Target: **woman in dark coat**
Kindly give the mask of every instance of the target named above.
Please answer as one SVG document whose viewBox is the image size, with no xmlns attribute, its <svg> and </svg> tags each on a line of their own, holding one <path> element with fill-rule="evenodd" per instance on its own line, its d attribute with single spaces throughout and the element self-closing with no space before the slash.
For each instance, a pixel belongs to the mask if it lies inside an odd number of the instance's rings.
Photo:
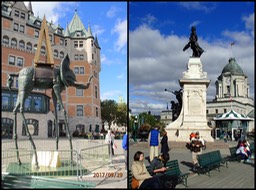
<svg viewBox="0 0 256 190">
<path fill-rule="evenodd" d="M 164 166 L 166 166 L 166 162 L 170 159 L 169 154 L 170 153 L 168 153 L 170 149 L 169 150 L 168 142 L 168 138 L 167 133 L 164 129 L 163 134 L 163 136 L 161 140 L 161 152 L 163 155 L 165 161 L 164 162 Z"/>
</svg>

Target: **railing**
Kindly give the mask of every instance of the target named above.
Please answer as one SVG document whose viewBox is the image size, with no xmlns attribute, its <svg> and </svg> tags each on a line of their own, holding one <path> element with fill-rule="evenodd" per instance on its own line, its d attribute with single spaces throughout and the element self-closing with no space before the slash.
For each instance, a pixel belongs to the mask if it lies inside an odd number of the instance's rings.
<svg viewBox="0 0 256 190">
<path fill-rule="evenodd" d="M 87 140 L 73 139 L 74 150 L 72 151 L 73 157 L 73 162 L 71 165 L 71 150 L 66 150 L 69 149 L 69 140 L 61 138 L 59 142 L 59 148 L 58 152 L 61 164 L 61 166 L 57 167 L 52 167 L 40 166 L 40 162 L 39 165 L 40 169 L 36 169 L 32 163 L 32 160 L 34 152 L 30 143 L 29 140 L 18 140 L 19 151 L 20 159 L 22 164 L 19 167 L 17 159 L 17 151 L 15 147 L 15 142 L 12 140 L 2 140 L 2 151 L 1 158 L 2 168 L 2 172 L 6 172 L 22 174 L 28 175 L 43 176 L 61 177 L 68 176 L 76 176 L 77 180 L 81 179 L 83 175 L 89 174 L 88 170 L 93 171 L 97 165 L 98 168 L 110 163 L 111 159 L 108 153 L 108 145 L 104 144 L 104 140 Z M 35 142 L 37 152 L 42 151 L 55 152 L 56 144 L 54 139 L 48 139 L 44 140 L 40 139 L 34 139 L 34 144 Z"/>
</svg>

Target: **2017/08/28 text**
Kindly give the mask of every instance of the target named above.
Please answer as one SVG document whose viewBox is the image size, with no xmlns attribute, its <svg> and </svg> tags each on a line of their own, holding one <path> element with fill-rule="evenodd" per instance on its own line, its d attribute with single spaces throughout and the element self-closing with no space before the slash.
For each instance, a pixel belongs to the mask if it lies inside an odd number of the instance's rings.
<svg viewBox="0 0 256 190">
<path fill-rule="evenodd" d="M 123 174 L 122 172 L 114 173 L 116 172 L 97 172 L 93 174 L 93 177 L 99 178 L 102 177 L 115 177 L 120 178 L 124 175 Z"/>
</svg>

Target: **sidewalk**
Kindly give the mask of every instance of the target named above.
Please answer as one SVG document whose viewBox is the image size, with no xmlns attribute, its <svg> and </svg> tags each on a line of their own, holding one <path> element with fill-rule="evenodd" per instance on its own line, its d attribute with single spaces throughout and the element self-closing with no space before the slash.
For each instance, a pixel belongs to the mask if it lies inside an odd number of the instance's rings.
<svg viewBox="0 0 256 190">
<path fill-rule="evenodd" d="M 192 161 L 192 156 L 190 151 L 185 146 L 185 141 L 183 146 L 177 146 L 178 143 L 174 142 L 169 142 L 169 147 L 171 148 L 170 155 L 170 159 L 173 160 L 177 159 L 179 163 L 180 169 L 182 173 L 190 173 L 188 179 L 188 187 L 184 187 L 181 183 L 175 188 L 236 188 L 255 188 L 255 180 L 254 182 L 255 174 L 254 172 L 255 168 L 255 164 L 254 159 L 252 163 L 247 164 L 241 163 L 234 161 L 228 163 L 228 169 L 224 166 L 220 168 L 220 172 L 216 170 L 211 171 L 211 177 L 204 175 L 199 175 L 191 171 Z M 138 142 L 134 143 L 130 143 L 129 150 L 129 169 L 131 166 L 135 152 L 139 150 L 143 152 L 145 157 L 149 155 L 149 148 L 147 142 Z M 218 150 L 220 150 L 222 157 L 226 157 L 230 155 L 228 147 L 229 146 L 236 146 L 237 142 L 228 141 L 228 146 L 223 146 L 219 146 Z M 207 152 L 218 149 L 215 147 L 208 148 L 202 152 Z M 216 144 L 222 144 L 222 141 L 216 140 Z M 148 162 L 146 159 L 145 162 L 146 166 L 150 164 Z"/>
</svg>

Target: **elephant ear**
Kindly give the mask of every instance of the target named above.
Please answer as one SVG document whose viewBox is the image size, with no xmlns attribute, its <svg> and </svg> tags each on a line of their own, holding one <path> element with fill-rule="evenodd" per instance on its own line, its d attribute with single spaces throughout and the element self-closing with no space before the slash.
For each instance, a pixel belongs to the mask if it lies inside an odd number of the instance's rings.
<svg viewBox="0 0 256 190">
<path fill-rule="evenodd" d="M 68 53 L 62 61 L 60 67 L 60 76 L 61 80 L 64 84 L 64 85 L 68 87 L 69 85 L 73 84 L 76 80 L 75 74 L 73 72 L 70 68 L 70 60 L 68 55 Z"/>
</svg>

